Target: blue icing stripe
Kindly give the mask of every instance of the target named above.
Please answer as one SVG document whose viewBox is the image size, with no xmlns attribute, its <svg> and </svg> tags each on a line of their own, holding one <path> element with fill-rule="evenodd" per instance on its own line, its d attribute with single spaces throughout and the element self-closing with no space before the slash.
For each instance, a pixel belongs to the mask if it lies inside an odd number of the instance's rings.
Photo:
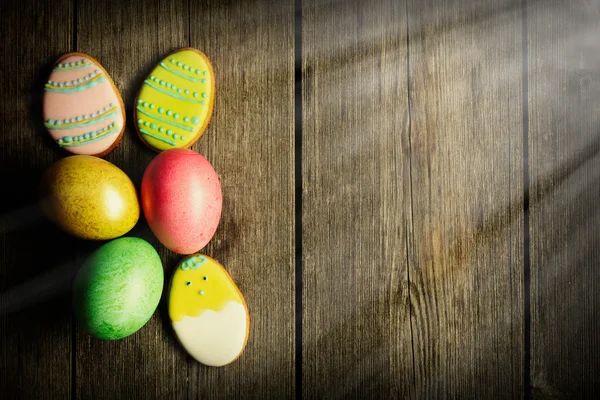
<svg viewBox="0 0 600 400">
<path fill-rule="evenodd" d="M 164 142 L 173 146 L 177 145 L 176 144 L 176 143 L 172 141 L 153 134 L 145 130 L 140 128 L 139 130 L 142 134 L 153 138 L 160 141 Z"/>
<path fill-rule="evenodd" d="M 121 131 L 119 127 L 115 122 L 113 122 L 105 128 L 79 136 L 66 136 L 61 138 L 56 141 L 62 147 L 70 147 L 84 145 L 97 140 L 103 139 L 116 133 Z"/>
<path fill-rule="evenodd" d="M 120 110 L 116 108 L 112 110 L 95 118 L 83 120 L 81 123 L 65 125 L 52 123 L 47 122 L 44 124 L 46 128 L 53 130 L 69 129 L 82 127 L 100 122 L 109 118 Z M 76 118 L 81 118 L 80 116 Z"/>
<path fill-rule="evenodd" d="M 204 83 L 205 80 L 200 78 L 194 78 L 187 75 L 178 71 L 174 70 L 170 68 L 163 62 L 161 62 L 160 65 L 162 67 L 166 70 L 173 74 L 183 78 L 192 82 L 199 82 Z"/>
<path fill-rule="evenodd" d="M 44 90 L 49 92 L 66 93 L 73 93 L 80 92 L 93 87 L 100 83 L 106 82 L 106 76 L 101 76 L 99 78 L 80 85 L 71 87 L 72 86 L 53 87 L 45 86 Z"/>
<path fill-rule="evenodd" d="M 165 90 L 159 86 L 157 86 L 148 80 L 145 80 L 145 84 L 146 84 L 158 91 L 162 93 L 177 99 L 195 104 L 207 104 L 203 101 L 196 101 L 192 99 L 189 99 L 179 95 Z"/>
<path fill-rule="evenodd" d="M 140 107 L 138 105 L 136 108 L 138 112 L 140 112 L 150 117 L 178 128 L 191 132 L 195 132 L 192 128 L 170 121 L 164 118 L 151 113 L 146 111 Z"/>
</svg>

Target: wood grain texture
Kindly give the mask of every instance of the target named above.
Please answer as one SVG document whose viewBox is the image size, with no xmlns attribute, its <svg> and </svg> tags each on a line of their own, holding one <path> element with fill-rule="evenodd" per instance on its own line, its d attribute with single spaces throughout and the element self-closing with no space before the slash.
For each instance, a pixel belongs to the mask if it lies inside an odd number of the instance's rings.
<svg viewBox="0 0 600 400">
<path fill-rule="evenodd" d="M 67 398 L 71 392 L 72 333 L 69 288 L 74 269 L 73 260 L 73 240 L 46 221 L 37 205 L 39 180 L 44 169 L 63 155 L 43 128 L 41 105 L 43 88 L 54 62 L 64 49 L 71 49 L 72 20 L 54 12 L 57 8 L 71 16 L 71 0 L 55 1 L 4 1 L 0 3 L 0 84 L 3 89 L 3 99 L 0 103 L 0 161 L 3 179 L 0 200 L 0 335 L 0 399 L 48 399 Z"/>
<path fill-rule="evenodd" d="M 156 153 L 144 146 L 136 134 L 132 119 L 132 111 L 136 95 L 144 79 L 161 59 L 174 50 L 188 45 L 188 0 L 144 2 L 126 2 L 115 0 L 105 2 L 100 6 L 96 0 L 77 0 L 77 50 L 97 58 L 110 74 L 121 93 L 127 109 L 127 128 L 121 143 L 106 159 L 125 171 L 139 190 L 144 170 Z M 189 398 L 194 392 L 195 377 L 189 374 L 190 364 L 172 332 L 167 311 L 166 295 L 171 273 L 180 257 L 164 248 L 152 234 L 142 216 L 136 227 L 126 235 L 140 237 L 150 242 L 158 251 L 162 258 L 165 274 L 165 284 L 162 299 L 157 312 L 143 328 L 132 336 L 116 341 L 101 341 L 90 336 L 77 327 L 75 398 L 88 398 L 125 399 L 142 398 L 146 399 Z M 78 263 L 82 263 L 86 256 L 97 247 L 98 243 L 87 242 L 82 245 Z"/>
<path fill-rule="evenodd" d="M 404 1 L 336 2 L 304 0 L 302 13 L 303 101 L 302 175 L 303 179 L 303 398 L 404 398 L 410 394 L 413 383 L 413 364 L 411 344 L 407 250 L 410 227 L 409 115 L 407 101 L 406 15 Z"/>
<path fill-rule="evenodd" d="M 206 132 L 193 148 L 206 156 L 219 174 L 223 192 L 223 214 L 220 226 L 206 252 L 224 265 L 246 298 L 250 314 L 250 335 L 245 352 L 235 363 L 220 369 L 208 368 L 193 362 L 189 373 L 197 375 L 198 385 L 194 388 L 199 398 L 262 398 L 285 399 L 294 397 L 294 297 L 294 96 L 294 5 L 292 0 L 213 1 L 192 2 L 190 12 L 190 45 L 206 53 L 214 64 L 217 92 L 213 117 Z"/>
<path fill-rule="evenodd" d="M 530 2 L 528 10 L 529 129 L 531 196 L 531 381 L 533 398 L 598 398 L 600 394 L 600 339 L 598 333 L 600 317 L 600 241 L 598 201 L 600 197 L 600 47 L 599 36 L 600 1 Z"/>
<path fill-rule="evenodd" d="M 521 8 L 519 1 L 477 2 L 459 0 L 448 2 L 408 0 L 412 185 L 412 233 L 410 261 L 411 301 L 413 317 L 416 393 L 419 398 L 520 398 L 523 392 L 523 168 Z"/>
</svg>

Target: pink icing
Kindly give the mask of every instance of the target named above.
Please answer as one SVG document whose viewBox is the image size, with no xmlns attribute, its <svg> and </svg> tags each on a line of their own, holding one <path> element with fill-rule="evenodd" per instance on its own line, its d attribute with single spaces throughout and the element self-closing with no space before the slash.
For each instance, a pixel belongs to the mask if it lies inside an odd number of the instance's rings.
<svg viewBox="0 0 600 400">
<path fill-rule="evenodd" d="M 90 155 L 99 154 L 111 147 L 118 138 L 124 123 L 119 97 L 108 80 L 80 92 L 69 93 L 45 92 L 43 100 L 43 115 L 44 121 L 49 119 L 58 120 L 73 118 L 101 110 L 112 102 L 120 111 L 109 118 L 79 128 L 63 129 L 49 129 L 49 133 L 55 141 L 65 136 L 77 136 L 106 127 L 115 121 L 119 128 L 117 133 L 84 145 L 67 147 L 65 149 L 74 154 L 81 154 Z M 60 63 L 68 63 L 72 61 L 78 61 L 85 59 L 93 64 L 89 67 L 68 71 L 57 71 L 50 74 L 49 79 L 56 82 L 71 81 L 82 77 L 97 69 L 102 74 L 102 69 L 85 56 L 71 56 L 60 61 Z"/>
</svg>

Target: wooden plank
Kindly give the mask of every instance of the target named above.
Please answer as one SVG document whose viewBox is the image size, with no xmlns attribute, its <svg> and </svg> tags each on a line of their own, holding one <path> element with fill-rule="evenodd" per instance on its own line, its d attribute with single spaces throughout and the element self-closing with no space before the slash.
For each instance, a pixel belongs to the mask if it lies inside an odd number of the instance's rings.
<svg viewBox="0 0 600 400">
<path fill-rule="evenodd" d="M 196 363 L 190 363 L 190 370 L 197 374 L 198 384 L 194 389 L 199 398 L 263 398 L 286 399 L 294 396 L 294 189 L 294 5 L 292 0 L 256 0 L 237 2 L 214 1 L 192 2 L 190 11 L 191 45 L 206 53 L 214 64 L 217 91 L 213 118 L 207 131 L 194 148 L 210 160 L 220 177 L 224 199 L 222 219 L 214 239 L 207 248 L 207 253 L 222 262 L 239 286 L 247 301 L 251 319 L 249 340 L 244 354 L 232 365 L 220 369 L 204 367 Z"/>
<path fill-rule="evenodd" d="M 119 147 L 106 158 L 126 172 L 132 179 L 138 190 L 144 170 L 156 153 L 145 147 L 138 138 L 131 117 L 135 98 L 143 80 L 156 64 L 171 51 L 188 45 L 188 0 L 145 2 L 124 2 L 120 0 L 112 0 L 101 3 L 91 0 L 77 0 L 77 50 L 89 54 L 99 60 L 108 71 L 122 95 L 127 109 L 127 128 Z M 170 326 L 165 298 L 166 288 L 159 309 L 143 329 L 128 338 L 116 341 L 102 341 L 94 339 L 78 328 L 76 352 L 76 385 L 75 394 L 77 398 L 143 399 L 187 398 L 196 379 L 189 371 L 188 364 Z M 140 237 L 148 241 L 158 250 L 163 262 L 167 289 L 171 273 L 180 257 L 164 248 L 156 239 L 143 219 L 128 235 Z M 77 262 L 82 263 L 85 256 L 98 247 L 99 243 L 85 243 Z"/>
<path fill-rule="evenodd" d="M 0 51 L 0 84 L 4 92 L 3 99 L 0 103 L 0 121 L 3 131 L 0 137 L 0 161 L 4 180 L 0 205 L 0 327 L 0 398 L 7 399 L 31 398 L 46 399 L 69 398 L 71 391 L 72 343 L 71 311 L 69 287 L 73 272 L 73 241 L 44 219 L 37 205 L 39 181 L 44 168 L 63 156 L 44 131 L 41 109 L 43 86 L 57 57 L 72 49 L 72 13 L 70 0 L 53 1 L 4 1 L 0 3 L 0 13 L 2 17 Z"/>
<path fill-rule="evenodd" d="M 569 2 L 551 1 L 530 3 L 527 11 L 528 37 L 530 179 L 531 273 L 531 381 L 533 398 L 597 398 L 600 394 L 600 337 L 597 332 L 600 317 L 600 270 L 598 266 L 600 243 L 598 200 L 600 196 L 600 137 L 598 131 L 600 119 L 600 43 L 598 39 L 599 1 L 574 0 Z"/>
<path fill-rule="evenodd" d="M 413 236 L 410 267 L 411 299 L 413 318 L 416 393 L 419 398 L 517 398 L 523 396 L 523 264 L 523 166 L 521 9 L 519 1 L 505 0 L 497 2 L 462 0 L 448 2 L 408 0 L 410 85 Z"/>
<path fill-rule="evenodd" d="M 411 344 L 407 250 L 410 233 L 410 168 L 409 159 L 406 24 L 405 2 L 393 0 L 328 2 L 313 0 L 304 0 L 302 9 L 303 109 L 302 163 L 303 169 L 303 362 L 302 391 L 304 398 L 404 398 L 410 394 L 413 383 L 413 364 Z"/>
</svg>

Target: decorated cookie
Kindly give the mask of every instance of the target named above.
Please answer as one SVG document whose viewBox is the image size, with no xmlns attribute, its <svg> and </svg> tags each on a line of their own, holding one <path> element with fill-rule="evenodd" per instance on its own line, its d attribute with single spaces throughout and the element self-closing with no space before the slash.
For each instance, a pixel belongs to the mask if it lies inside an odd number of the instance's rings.
<svg viewBox="0 0 600 400">
<path fill-rule="evenodd" d="M 132 182 L 124 172 L 109 162 L 100 158 L 86 155 L 76 155 L 61 159 L 50 166 L 42 176 L 41 185 L 41 201 L 42 207 L 47 217 L 68 233 L 83 239 L 100 240 L 113 239 L 126 233 L 133 228 L 139 219 L 140 209 L 135 188 Z"/>
<path fill-rule="evenodd" d="M 226 270 L 216 261 L 208 256 L 197 254 L 185 258 L 175 270 L 171 283 L 169 299 L 169 315 L 178 340 L 190 355 L 198 361 L 209 366 L 223 366 L 236 360 L 244 350 L 249 334 L 249 318 L 248 309 L 244 298 Z"/>
<path fill-rule="evenodd" d="M 212 238 L 217 228 L 220 218 L 222 206 L 222 196 L 219 178 L 211 165 L 201 154 L 189 149 L 171 149 L 158 154 L 147 167 L 142 179 L 141 194 L 143 212 L 153 233 L 165 247 L 179 254 L 190 254 L 200 251 Z"/>
<path fill-rule="evenodd" d="M 117 146 L 121 139 L 125 126 L 125 110 L 122 99 L 111 78 L 103 67 L 94 58 L 82 53 L 70 53 L 61 57 L 55 65 L 44 88 L 43 107 L 44 124 L 54 141 L 62 148 L 74 154 L 104 156 Z"/>
<path fill-rule="evenodd" d="M 141 139 L 151 148 L 157 151 L 161 151 L 174 148 L 189 148 L 198 140 L 205 130 L 211 118 L 215 93 L 215 81 L 212 66 L 208 58 L 201 52 L 192 48 L 185 48 L 171 54 L 160 62 L 145 80 L 136 100 L 134 115 L 136 128 Z"/>
</svg>

